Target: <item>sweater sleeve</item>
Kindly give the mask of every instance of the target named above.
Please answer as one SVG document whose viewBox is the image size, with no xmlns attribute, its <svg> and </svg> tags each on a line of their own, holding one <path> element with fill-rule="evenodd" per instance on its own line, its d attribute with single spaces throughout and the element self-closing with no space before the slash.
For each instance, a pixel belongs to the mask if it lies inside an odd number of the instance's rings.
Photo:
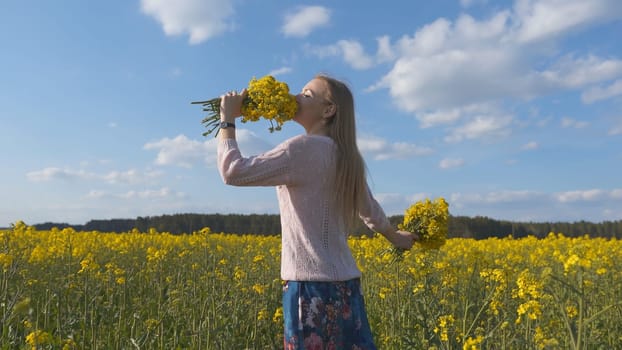
<svg viewBox="0 0 622 350">
<path fill-rule="evenodd" d="M 367 200 L 364 206 L 359 211 L 359 216 L 363 221 L 372 231 L 382 233 L 390 231 L 392 227 L 384 211 L 380 205 L 374 197 L 368 186 L 367 191 Z"/>
<path fill-rule="evenodd" d="M 288 184 L 290 177 L 290 164 L 288 148 L 286 142 L 269 151 L 259 155 L 246 158 L 241 155 L 236 139 L 226 139 L 218 141 L 218 168 L 224 183 L 236 186 L 275 186 Z"/>
</svg>

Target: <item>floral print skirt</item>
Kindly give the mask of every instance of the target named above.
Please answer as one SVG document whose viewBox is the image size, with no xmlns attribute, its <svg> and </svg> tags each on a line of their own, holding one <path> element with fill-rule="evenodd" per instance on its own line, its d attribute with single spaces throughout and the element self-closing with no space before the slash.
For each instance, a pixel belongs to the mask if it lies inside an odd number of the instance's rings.
<svg viewBox="0 0 622 350">
<path fill-rule="evenodd" d="M 334 282 L 287 281 L 283 290 L 284 342 L 285 350 L 326 350 L 341 349 L 376 350 L 368 321 L 361 289 L 360 278 L 347 281 Z"/>
</svg>

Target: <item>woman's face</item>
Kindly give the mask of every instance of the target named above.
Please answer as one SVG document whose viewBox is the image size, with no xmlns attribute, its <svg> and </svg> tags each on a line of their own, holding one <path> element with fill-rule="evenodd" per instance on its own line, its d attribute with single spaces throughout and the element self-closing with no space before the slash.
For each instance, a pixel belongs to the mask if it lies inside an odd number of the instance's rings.
<svg viewBox="0 0 622 350">
<path fill-rule="evenodd" d="M 331 104 L 327 99 L 328 93 L 328 85 L 324 80 L 315 78 L 307 83 L 296 97 L 298 108 L 296 115 L 294 116 L 294 120 L 300 124 L 306 129 L 307 133 L 312 133 L 321 130 L 324 124 L 324 118 L 330 117 Z"/>
</svg>

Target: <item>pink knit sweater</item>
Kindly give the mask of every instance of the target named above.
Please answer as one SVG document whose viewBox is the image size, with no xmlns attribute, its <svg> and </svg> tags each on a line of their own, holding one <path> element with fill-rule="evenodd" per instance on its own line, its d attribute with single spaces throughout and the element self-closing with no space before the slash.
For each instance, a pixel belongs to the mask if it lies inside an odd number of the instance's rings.
<svg viewBox="0 0 622 350">
<path fill-rule="evenodd" d="M 282 280 L 313 281 L 344 281 L 362 276 L 352 255 L 347 242 L 348 232 L 343 218 L 336 214 L 333 180 L 337 165 L 335 159 L 335 145 L 330 137 L 312 135 L 302 135 L 291 138 L 264 154 L 246 158 L 242 156 L 235 139 L 220 140 L 218 146 L 218 167 L 224 183 L 237 186 L 276 186 L 281 218 L 282 233 L 281 276 Z M 391 225 L 382 209 L 369 191 L 367 205 L 360 210 L 360 218 L 375 232 L 386 232 Z"/>
</svg>

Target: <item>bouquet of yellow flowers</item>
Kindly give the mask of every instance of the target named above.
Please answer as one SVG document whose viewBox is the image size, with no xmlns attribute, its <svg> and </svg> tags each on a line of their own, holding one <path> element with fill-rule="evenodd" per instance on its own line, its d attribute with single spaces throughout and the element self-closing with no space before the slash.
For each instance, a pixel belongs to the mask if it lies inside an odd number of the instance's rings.
<svg viewBox="0 0 622 350">
<path fill-rule="evenodd" d="M 448 204 L 441 196 L 433 201 L 426 199 L 423 201 L 419 201 L 412 205 L 405 211 L 403 223 L 397 226 L 400 229 L 418 234 L 420 238 L 419 242 L 424 249 L 437 249 L 445 244 L 448 231 L 448 221 L 449 217 Z"/>
<path fill-rule="evenodd" d="M 270 132 L 281 129 L 284 122 L 292 119 L 296 112 L 298 107 L 294 96 L 289 93 L 289 88 L 286 83 L 277 81 L 274 77 L 268 75 L 258 79 L 253 78 L 249 83 L 247 90 L 247 95 L 242 104 L 242 122 L 252 121 L 253 122 L 257 121 L 262 117 L 270 121 Z M 218 128 L 220 120 L 220 108 L 221 98 L 217 97 L 206 101 L 200 101 L 192 102 L 192 104 L 203 104 L 203 111 L 210 113 L 201 121 L 209 131 L 203 133 L 204 137 Z"/>
</svg>

